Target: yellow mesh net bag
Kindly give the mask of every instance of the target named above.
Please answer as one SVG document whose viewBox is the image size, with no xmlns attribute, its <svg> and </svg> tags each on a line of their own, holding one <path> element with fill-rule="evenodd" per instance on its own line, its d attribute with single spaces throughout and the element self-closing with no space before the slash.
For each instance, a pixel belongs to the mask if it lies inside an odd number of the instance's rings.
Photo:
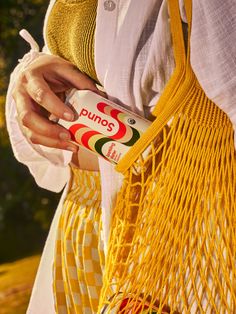
<svg viewBox="0 0 236 314">
<path fill-rule="evenodd" d="M 197 81 L 191 68 L 189 59 L 190 41 L 188 39 L 188 52 L 186 57 L 184 46 L 178 0 L 169 0 L 169 9 L 176 68 L 173 75 L 155 109 L 156 119 L 140 139 L 130 150 L 117 166 L 117 170 L 124 174 L 124 183 L 119 193 L 113 214 L 103 285 L 98 313 L 236 313 L 236 158 L 234 146 L 232 125 L 226 114 L 207 98 Z M 191 0 L 186 0 L 185 4 L 189 25 L 189 37 L 191 29 Z"/>
</svg>

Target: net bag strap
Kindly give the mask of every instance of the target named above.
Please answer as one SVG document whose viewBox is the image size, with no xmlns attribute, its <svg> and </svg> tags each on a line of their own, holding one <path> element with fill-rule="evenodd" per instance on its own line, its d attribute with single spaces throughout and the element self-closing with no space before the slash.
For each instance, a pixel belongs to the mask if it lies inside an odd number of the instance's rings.
<svg viewBox="0 0 236 314">
<path fill-rule="evenodd" d="M 148 147 L 150 143 L 163 128 L 178 110 L 181 105 L 180 99 L 183 99 L 188 91 L 189 91 L 196 81 L 196 79 L 191 69 L 190 62 L 190 39 L 191 19 L 189 22 L 188 42 L 187 49 L 187 57 L 185 52 L 184 39 L 178 1 L 172 1 L 168 0 L 169 8 L 171 31 L 176 66 L 172 76 L 158 102 L 155 107 L 154 114 L 158 115 L 152 124 L 137 142 L 136 142 L 119 162 L 116 167 L 116 171 L 123 173 L 131 166 L 141 151 L 143 151 Z"/>
</svg>

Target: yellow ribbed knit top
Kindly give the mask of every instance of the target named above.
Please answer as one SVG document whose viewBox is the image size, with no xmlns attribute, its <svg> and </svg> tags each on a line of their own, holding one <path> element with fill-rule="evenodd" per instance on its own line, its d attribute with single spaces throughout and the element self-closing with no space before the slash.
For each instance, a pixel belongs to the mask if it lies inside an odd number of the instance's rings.
<svg viewBox="0 0 236 314">
<path fill-rule="evenodd" d="M 51 10 L 47 25 L 46 34 L 48 46 L 52 53 L 60 56 L 76 65 L 81 71 L 85 73 L 93 79 L 98 81 L 95 70 L 94 61 L 94 37 L 96 18 L 97 4 L 97 0 L 57 0 Z"/>
</svg>

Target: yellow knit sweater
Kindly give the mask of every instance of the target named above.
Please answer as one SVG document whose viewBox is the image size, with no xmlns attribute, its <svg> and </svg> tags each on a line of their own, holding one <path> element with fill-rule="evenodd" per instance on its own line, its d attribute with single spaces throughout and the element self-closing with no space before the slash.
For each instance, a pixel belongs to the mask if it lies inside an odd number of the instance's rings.
<svg viewBox="0 0 236 314">
<path fill-rule="evenodd" d="M 97 0 L 57 0 L 52 9 L 48 21 L 46 34 L 48 46 L 52 53 L 60 56 L 76 65 L 80 70 L 96 81 L 98 81 L 95 70 L 94 61 L 94 37 L 96 18 Z"/>
</svg>

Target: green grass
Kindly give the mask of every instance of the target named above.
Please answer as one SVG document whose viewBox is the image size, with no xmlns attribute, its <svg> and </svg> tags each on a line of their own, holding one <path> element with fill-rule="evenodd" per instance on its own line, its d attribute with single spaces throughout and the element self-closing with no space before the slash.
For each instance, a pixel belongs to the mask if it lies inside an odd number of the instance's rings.
<svg viewBox="0 0 236 314">
<path fill-rule="evenodd" d="M 11 263 L 0 265 L 0 314 L 25 314 L 29 300 L 35 276 L 39 262 L 41 256 L 34 256 L 27 258 Z"/>
</svg>

